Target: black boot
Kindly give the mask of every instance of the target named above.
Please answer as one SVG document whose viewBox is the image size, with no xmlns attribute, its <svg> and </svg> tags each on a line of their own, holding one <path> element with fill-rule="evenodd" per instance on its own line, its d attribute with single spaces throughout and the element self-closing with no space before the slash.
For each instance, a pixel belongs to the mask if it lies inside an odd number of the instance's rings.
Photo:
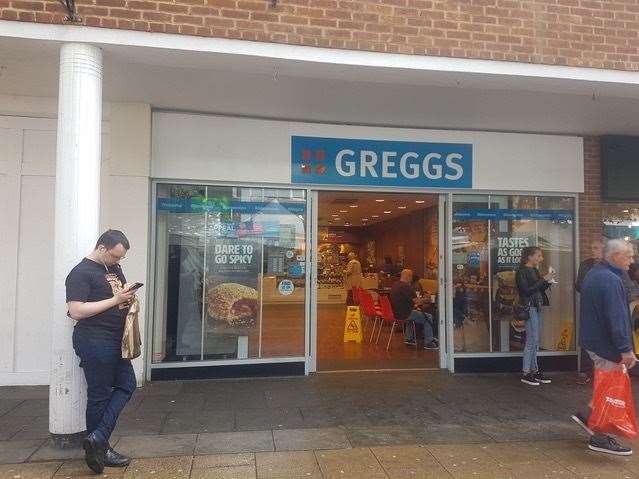
<svg viewBox="0 0 639 479">
<path fill-rule="evenodd" d="M 108 446 L 106 442 L 102 440 L 92 431 L 83 441 L 83 448 L 85 451 L 85 461 L 90 469 L 97 474 L 101 474 L 104 470 L 105 464 L 105 457 Z"/>
<path fill-rule="evenodd" d="M 106 453 L 105 462 L 105 467 L 125 467 L 129 465 L 131 461 L 130 458 L 117 452 L 112 448 L 110 446 Z"/>
</svg>

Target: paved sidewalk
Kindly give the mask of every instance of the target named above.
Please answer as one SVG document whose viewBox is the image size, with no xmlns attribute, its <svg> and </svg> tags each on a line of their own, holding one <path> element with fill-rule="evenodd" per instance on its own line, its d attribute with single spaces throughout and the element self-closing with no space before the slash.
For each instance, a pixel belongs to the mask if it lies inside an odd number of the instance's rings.
<svg viewBox="0 0 639 479">
<path fill-rule="evenodd" d="M 541 441 L 532 443 L 512 442 L 508 443 L 386 446 L 359 448 L 187 456 L 137 459 L 126 469 L 106 469 L 102 477 L 117 479 L 326 479 L 443 479 L 464 478 L 487 479 L 560 479 L 633 479 L 639 477 L 639 455 L 628 458 L 606 456 L 585 450 L 583 442 L 571 441 Z M 94 478 L 82 460 L 15 464 L 0 466 L 0 479 Z"/>
<path fill-rule="evenodd" d="M 126 477 L 249 477 L 277 477 L 362 477 L 357 470 L 369 477 L 447 477 L 448 472 L 457 477 L 479 477 L 466 471 L 465 466 L 498 467 L 484 477 L 496 477 L 494 471 L 512 474 L 508 467 L 526 460 L 560 472 L 546 477 L 575 477 L 625 477 L 625 471 L 639 473 L 637 460 L 602 457 L 585 451 L 585 437 L 569 419 L 570 413 L 586 401 L 591 389 L 574 385 L 574 374 L 556 374 L 552 385 L 531 388 L 520 383 L 517 375 L 488 374 L 478 375 L 451 375 L 435 372 L 412 371 L 404 372 L 320 374 L 309 377 L 265 379 L 157 382 L 138 390 L 122 417 L 112 441 L 120 451 L 139 459 L 126 472 Z M 50 477 L 56 472 L 63 477 L 88 472 L 82 462 L 72 462 L 82 457 L 82 450 L 53 450 L 48 439 L 47 387 L 4 387 L 0 389 L 0 464 L 38 463 L 0 466 L 0 478 Z M 406 472 L 419 459 L 443 475 Z M 545 477 L 541 475 L 523 475 L 528 467 L 512 469 L 513 477 Z M 148 467 L 157 473 L 136 472 L 136 468 Z M 633 377 L 635 397 L 639 397 L 639 385 Z M 109 477 L 120 477 L 123 471 L 109 471 Z M 617 468 L 615 476 L 603 470 L 607 467 Z M 164 474 L 169 464 L 174 476 Z M 504 453 L 503 459 L 494 455 Z"/>
</svg>

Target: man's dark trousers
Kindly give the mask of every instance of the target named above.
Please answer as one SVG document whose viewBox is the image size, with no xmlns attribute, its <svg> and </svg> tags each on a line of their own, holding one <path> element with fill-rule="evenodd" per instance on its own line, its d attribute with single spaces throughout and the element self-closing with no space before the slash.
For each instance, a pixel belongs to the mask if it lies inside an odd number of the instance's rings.
<svg viewBox="0 0 639 479">
<path fill-rule="evenodd" d="M 121 359 L 121 341 L 116 338 L 96 338 L 76 330 L 73 335 L 73 347 L 80 360 L 80 365 L 83 369 L 87 384 L 87 399 L 86 422 L 88 433 L 95 432 L 98 438 L 108 442 L 120 414 L 136 389 L 135 375 L 130 360 Z"/>
</svg>

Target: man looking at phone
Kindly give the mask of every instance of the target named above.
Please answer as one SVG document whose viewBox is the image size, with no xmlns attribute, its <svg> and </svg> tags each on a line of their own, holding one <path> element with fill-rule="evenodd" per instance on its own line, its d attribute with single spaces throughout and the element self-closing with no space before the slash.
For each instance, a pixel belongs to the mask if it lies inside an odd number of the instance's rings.
<svg viewBox="0 0 639 479">
<path fill-rule="evenodd" d="M 107 230 L 99 238 L 93 251 L 71 270 L 65 281 L 68 315 L 77 322 L 74 328 L 73 345 L 87 382 L 87 402 L 86 417 L 87 435 L 83 442 L 86 464 L 99 475 L 105 467 L 123 467 L 131 463 L 129 458 L 114 451 L 109 445 L 109 439 L 115 427 L 119 415 L 137 387 L 135 376 L 130 360 L 122 359 L 121 346 L 125 320 L 130 302 L 136 293 L 127 284 L 119 263 L 125 256 L 130 247 L 129 241 L 120 230 Z"/>
</svg>

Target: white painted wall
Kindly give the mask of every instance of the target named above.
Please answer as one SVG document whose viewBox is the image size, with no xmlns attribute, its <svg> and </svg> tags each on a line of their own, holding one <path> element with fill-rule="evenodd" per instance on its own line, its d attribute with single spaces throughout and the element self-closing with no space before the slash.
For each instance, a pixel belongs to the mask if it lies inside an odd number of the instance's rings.
<svg viewBox="0 0 639 479">
<path fill-rule="evenodd" d="M 0 95 L 0 177 L 0 243 L 3 253 L 0 257 L 0 274 L 3 286 L 0 293 L 0 385 L 48 384 L 50 347 L 49 342 L 49 309 L 52 303 L 50 284 L 52 280 L 53 264 L 50 250 L 54 226 L 55 147 L 56 135 L 55 101 L 48 98 L 4 97 Z M 132 250 L 122 265 L 129 280 L 150 283 L 147 277 L 147 262 L 149 238 L 149 187 L 151 114 L 149 104 L 106 104 L 104 111 L 101 226 L 124 230 L 132 243 Z M 141 328 L 143 332 L 146 315 L 146 290 L 138 294 L 142 304 Z M 143 381 L 143 360 L 139 358 L 133 362 L 139 382 Z M 9 116 L 4 113 L 29 116 Z"/>
<path fill-rule="evenodd" d="M 473 156 L 474 190 L 495 191 L 584 192 L 583 143 L 580 137 L 549 135 L 441 130 L 404 129 L 305 123 L 164 112 L 156 112 L 153 116 L 153 154 L 152 177 L 161 178 L 288 184 L 291 179 L 291 136 L 298 135 L 325 137 L 407 141 L 473 143 Z"/>
</svg>

